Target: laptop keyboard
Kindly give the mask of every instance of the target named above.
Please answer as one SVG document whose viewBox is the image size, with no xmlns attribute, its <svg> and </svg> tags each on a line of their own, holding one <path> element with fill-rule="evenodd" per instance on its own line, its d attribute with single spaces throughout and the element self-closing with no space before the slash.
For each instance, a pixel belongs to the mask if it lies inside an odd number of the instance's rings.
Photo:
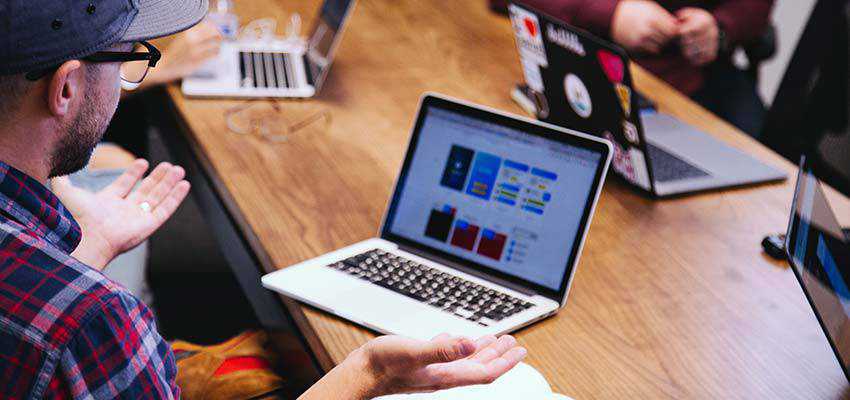
<svg viewBox="0 0 850 400">
<path fill-rule="evenodd" d="M 295 74 L 291 54 L 280 52 L 240 52 L 240 86 L 244 88 L 276 88 L 287 89 L 292 88 L 296 85 Z"/>
<path fill-rule="evenodd" d="M 384 251 L 375 249 L 327 266 L 393 291 L 413 299 L 483 326 L 488 326 L 534 306 L 533 304 L 444 272 Z"/>
<path fill-rule="evenodd" d="M 647 142 L 647 147 L 652 166 L 653 178 L 658 182 L 668 182 L 678 180 L 710 176 L 710 174 L 698 167 L 691 164 L 653 144 Z"/>
</svg>

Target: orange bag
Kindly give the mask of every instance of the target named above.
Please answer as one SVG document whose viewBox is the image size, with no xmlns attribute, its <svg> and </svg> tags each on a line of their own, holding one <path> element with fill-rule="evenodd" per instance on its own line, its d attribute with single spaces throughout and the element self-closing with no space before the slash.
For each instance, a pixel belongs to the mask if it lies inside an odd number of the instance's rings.
<svg viewBox="0 0 850 400">
<path fill-rule="evenodd" d="M 276 398 L 278 394 L 283 393 L 284 381 L 273 369 L 277 358 L 265 332 L 259 331 L 249 331 L 241 334 L 221 344 L 210 346 L 202 346 L 180 341 L 173 342 L 172 346 L 177 362 L 177 383 L 181 389 L 183 400 L 239 400 L 269 398 Z"/>
</svg>

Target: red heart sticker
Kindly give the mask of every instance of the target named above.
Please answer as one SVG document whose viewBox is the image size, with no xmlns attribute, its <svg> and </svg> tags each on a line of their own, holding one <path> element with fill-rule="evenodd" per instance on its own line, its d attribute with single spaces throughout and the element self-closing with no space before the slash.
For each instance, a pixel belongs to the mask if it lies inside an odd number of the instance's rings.
<svg viewBox="0 0 850 400">
<path fill-rule="evenodd" d="M 597 57 L 608 79 L 613 83 L 622 83 L 624 76 L 624 64 L 622 59 L 618 56 L 606 50 L 599 50 L 597 53 Z"/>
<path fill-rule="evenodd" d="M 537 30 L 535 22 L 529 18 L 525 18 L 524 21 L 527 30 L 533 38 L 537 36 Z"/>
</svg>

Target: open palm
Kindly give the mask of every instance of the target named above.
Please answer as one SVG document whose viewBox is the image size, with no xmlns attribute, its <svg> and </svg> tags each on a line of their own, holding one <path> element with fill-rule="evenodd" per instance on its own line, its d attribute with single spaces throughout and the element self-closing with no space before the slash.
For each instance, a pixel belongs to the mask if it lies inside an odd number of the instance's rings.
<svg viewBox="0 0 850 400">
<path fill-rule="evenodd" d="M 427 342 L 398 336 L 389 336 L 379 337 L 366 345 L 371 365 L 378 380 L 382 382 L 381 394 L 398 393 L 427 392 L 461 386 L 490 383 L 511 369 L 524 358 L 527 352 L 524 348 L 518 346 L 514 338 L 507 335 L 497 338 L 493 336 L 485 336 L 473 342 L 464 338 L 456 338 L 443 334 Z"/>
<path fill-rule="evenodd" d="M 101 269 L 116 256 L 133 248 L 145 240 L 171 216 L 188 194 L 190 184 L 184 180 L 185 172 L 181 167 L 165 163 L 159 164 L 148 177 L 142 179 L 149 165 L 146 161 L 139 159 L 134 162 L 131 167 L 111 184 L 97 193 L 92 192 L 73 186 L 67 177 L 57 178 L 53 181 L 54 192 L 68 209 L 82 228 L 82 241 L 72 255 L 91 266 Z"/>
</svg>

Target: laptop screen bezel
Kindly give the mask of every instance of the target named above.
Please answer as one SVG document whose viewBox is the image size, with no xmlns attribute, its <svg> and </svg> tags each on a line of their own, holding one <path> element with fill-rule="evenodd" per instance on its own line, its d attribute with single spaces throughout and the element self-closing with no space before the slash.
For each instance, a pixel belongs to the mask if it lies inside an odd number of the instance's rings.
<svg viewBox="0 0 850 400">
<path fill-rule="evenodd" d="M 798 175 L 792 200 L 789 221 L 785 236 L 784 248 L 787 261 L 790 265 L 792 271 L 805 295 L 807 300 L 819 323 L 823 332 L 826 337 L 841 368 L 844 373 L 847 380 L 850 381 L 850 371 L 845 363 L 841 354 L 825 322 L 806 285 L 800 272 L 805 266 L 799 265 L 791 252 L 791 243 L 792 233 L 799 229 L 799 220 L 797 212 L 797 204 L 799 200 L 800 190 L 803 181 L 807 175 L 812 173 L 811 165 L 804 154 L 800 159 Z M 820 190 L 823 194 L 820 181 L 815 178 L 816 187 L 811 190 Z M 834 212 L 830 209 L 830 215 L 835 218 Z M 840 225 L 836 219 L 835 221 L 836 225 Z"/>
<path fill-rule="evenodd" d="M 326 67 L 320 70 L 319 76 L 313 76 L 312 67 L 314 63 L 309 56 L 312 41 L 321 21 L 322 14 L 326 1 L 323 1 L 318 13 L 313 22 L 311 30 L 306 42 L 306 50 L 304 54 L 305 66 L 307 67 L 306 74 L 312 82 L 315 92 L 319 92 L 324 83 L 335 58 L 335 54 L 341 42 L 342 34 L 347 24 L 353 13 L 357 0 L 348 0 L 349 4 L 340 23 L 339 27 L 335 33 L 332 43 L 327 55 L 328 63 Z"/>
<path fill-rule="evenodd" d="M 616 44 L 605 40 L 587 31 L 564 22 L 560 19 L 527 4 L 521 0 L 509 0 L 507 4 L 519 7 L 535 15 L 543 22 L 554 25 L 577 35 L 584 41 L 588 41 L 595 45 L 611 52 L 621 59 L 625 65 L 623 81 L 628 83 L 628 87 L 631 91 L 630 100 L 632 112 L 629 117 L 621 116 L 626 120 L 634 124 L 638 133 L 639 142 L 636 146 L 644 155 L 644 162 L 649 181 L 649 188 L 645 188 L 629 181 L 614 169 L 614 172 L 631 186 L 642 192 L 659 197 L 654 176 L 651 158 L 648 149 L 645 131 L 641 118 L 634 81 L 631 71 L 631 60 L 625 50 Z M 559 103 L 552 98 L 551 88 L 545 86 L 546 79 L 544 79 L 543 95 L 551 108 L 553 103 Z M 547 59 L 552 57 L 548 50 L 551 40 L 544 34 L 540 35 L 545 44 Z M 589 92 L 594 93 L 601 89 L 591 86 L 587 88 Z M 631 143 L 617 143 L 618 146 L 628 148 Z M 547 68 L 543 73 L 551 73 L 551 70 Z M 541 32 L 546 32 L 541 23 Z M 514 32 L 515 40 L 518 33 Z M 552 109 L 550 113 L 556 111 Z"/>
<path fill-rule="evenodd" d="M 381 238 L 400 245 L 464 267 L 486 276 L 491 276 L 524 288 L 531 289 L 539 294 L 559 302 L 563 300 L 567 292 L 580 255 L 580 251 L 589 229 L 589 225 L 613 152 L 609 144 L 601 139 L 534 121 L 522 119 L 456 102 L 448 99 L 429 94 L 422 99 L 401 170 L 397 178 L 384 218 L 381 229 Z M 390 231 L 404 186 L 428 111 L 431 107 L 445 110 L 517 130 L 531 135 L 597 152 L 601 155 L 582 215 L 577 233 L 564 269 L 564 276 L 557 290 L 499 271 L 495 269 L 398 235 Z"/>
</svg>

